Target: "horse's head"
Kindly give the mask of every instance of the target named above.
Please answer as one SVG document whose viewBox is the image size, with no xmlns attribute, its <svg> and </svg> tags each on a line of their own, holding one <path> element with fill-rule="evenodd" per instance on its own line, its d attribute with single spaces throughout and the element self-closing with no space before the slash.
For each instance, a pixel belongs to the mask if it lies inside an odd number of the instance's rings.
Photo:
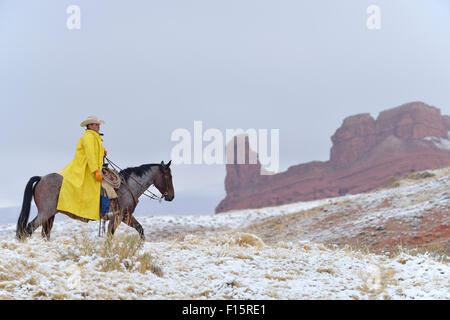
<svg viewBox="0 0 450 320">
<path fill-rule="evenodd" d="M 170 167 L 171 161 L 170 161 L 166 164 L 164 164 L 164 160 L 163 162 L 162 160 L 159 166 L 159 173 L 154 181 L 155 186 L 164 197 L 165 201 L 172 201 L 174 198 L 174 190 L 172 182 L 172 176 Z"/>
</svg>

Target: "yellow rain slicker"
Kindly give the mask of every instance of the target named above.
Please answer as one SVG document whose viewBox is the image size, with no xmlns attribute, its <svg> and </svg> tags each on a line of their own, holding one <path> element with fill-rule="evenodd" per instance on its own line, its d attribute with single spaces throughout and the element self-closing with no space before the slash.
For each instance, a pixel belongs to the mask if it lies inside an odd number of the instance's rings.
<svg viewBox="0 0 450 320">
<path fill-rule="evenodd" d="M 94 172 L 97 170 L 101 170 L 103 165 L 104 149 L 100 134 L 93 130 L 86 130 L 77 143 L 75 155 L 72 161 L 57 174 L 63 175 L 63 180 L 58 201 L 57 210 L 68 212 L 81 217 L 94 220 L 99 220 L 100 198 L 100 193 L 101 183 L 96 181 Z"/>
</svg>

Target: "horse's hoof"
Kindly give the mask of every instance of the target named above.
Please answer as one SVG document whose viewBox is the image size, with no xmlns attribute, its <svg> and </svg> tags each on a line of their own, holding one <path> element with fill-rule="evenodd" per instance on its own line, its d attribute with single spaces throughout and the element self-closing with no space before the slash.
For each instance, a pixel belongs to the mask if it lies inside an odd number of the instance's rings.
<svg viewBox="0 0 450 320">
<path fill-rule="evenodd" d="M 16 239 L 20 241 L 24 241 L 30 236 L 26 233 L 17 233 L 16 235 Z"/>
</svg>

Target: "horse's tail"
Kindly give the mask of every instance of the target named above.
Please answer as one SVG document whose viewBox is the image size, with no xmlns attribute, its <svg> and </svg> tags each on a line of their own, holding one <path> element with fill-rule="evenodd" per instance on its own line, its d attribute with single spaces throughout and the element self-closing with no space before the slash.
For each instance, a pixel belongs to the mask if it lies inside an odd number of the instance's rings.
<svg viewBox="0 0 450 320">
<path fill-rule="evenodd" d="M 42 178 L 39 176 L 33 176 L 29 181 L 26 186 L 24 193 L 23 202 L 21 212 L 17 223 L 16 236 L 19 239 L 23 239 L 26 235 L 26 227 L 28 222 L 31 204 L 31 201 L 33 197 L 34 191 L 34 186 L 33 188 L 34 183 L 39 182 Z"/>
</svg>

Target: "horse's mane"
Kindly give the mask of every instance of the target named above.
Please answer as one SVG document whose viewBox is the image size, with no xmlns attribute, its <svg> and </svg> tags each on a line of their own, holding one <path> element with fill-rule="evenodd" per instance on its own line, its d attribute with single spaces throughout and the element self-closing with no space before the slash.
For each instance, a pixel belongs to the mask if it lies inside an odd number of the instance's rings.
<svg viewBox="0 0 450 320">
<path fill-rule="evenodd" d="M 140 177 L 150 170 L 152 166 L 161 166 L 161 164 L 157 164 L 154 163 L 150 164 L 144 164 L 140 166 L 134 167 L 129 167 L 120 171 L 120 173 L 128 182 L 129 177 L 133 174 L 137 176 L 138 177 Z"/>
</svg>

